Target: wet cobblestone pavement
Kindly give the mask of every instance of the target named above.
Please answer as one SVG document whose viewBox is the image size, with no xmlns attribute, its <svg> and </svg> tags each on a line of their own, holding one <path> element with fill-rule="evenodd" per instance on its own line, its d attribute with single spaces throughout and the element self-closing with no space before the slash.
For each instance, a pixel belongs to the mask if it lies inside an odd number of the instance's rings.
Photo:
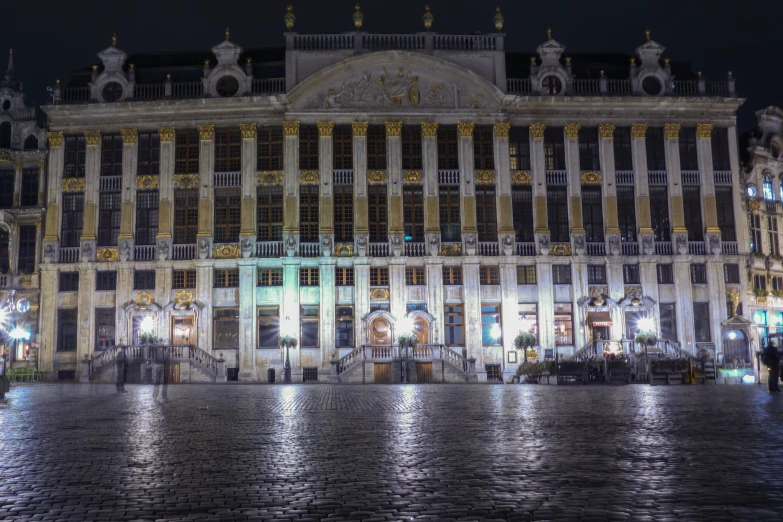
<svg viewBox="0 0 783 522">
<path fill-rule="evenodd" d="M 129 393 L 119 395 L 111 385 L 36 384 L 12 387 L 7 406 L 0 407 L 0 520 L 505 520 L 660 521 L 783 520 L 783 396 L 771 396 L 757 386 L 502 386 L 468 385 L 390 386 L 296 386 L 170 385 L 167 399 L 153 397 L 153 387 L 128 386 Z"/>
</svg>

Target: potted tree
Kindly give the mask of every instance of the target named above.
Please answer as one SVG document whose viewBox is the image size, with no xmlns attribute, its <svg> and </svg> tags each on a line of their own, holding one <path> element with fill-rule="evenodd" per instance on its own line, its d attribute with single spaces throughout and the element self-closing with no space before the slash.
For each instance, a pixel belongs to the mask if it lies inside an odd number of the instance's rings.
<svg viewBox="0 0 783 522">
<path fill-rule="evenodd" d="M 760 360 L 767 368 L 769 373 L 768 382 L 768 390 L 771 392 L 781 392 L 779 385 L 781 355 L 777 348 L 771 344 L 768 344 L 764 349 L 759 352 Z"/>
<path fill-rule="evenodd" d="M 518 350 L 523 350 L 523 361 L 526 365 L 528 361 L 527 350 L 535 346 L 537 340 L 536 339 L 535 335 L 527 332 L 523 332 L 516 336 L 514 340 L 514 347 Z"/>
<path fill-rule="evenodd" d="M 654 332 L 648 331 L 641 331 L 637 333 L 635 338 L 635 342 L 640 344 L 645 347 L 645 355 L 646 353 L 646 349 L 652 347 L 656 346 L 658 341 L 657 336 Z"/>
<path fill-rule="evenodd" d="M 295 348 L 297 345 L 297 340 L 295 336 L 289 335 L 280 335 L 279 340 L 279 346 L 286 349 L 286 357 L 284 367 L 284 383 L 289 384 L 291 383 L 291 368 L 289 356 L 289 348 Z"/>
<path fill-rule="evenodd" d="M 418 339 L 414 333 L 410 332 L 406 332 L 398 335 L 397 340 L 400 349 L 405 349 L 405 353 L 404 362 L 405 369 L 403 378 L 405 383 L 409 383 L 408 372 L 408 349 L 414 350 L 417 345 Z"/>
</svg>

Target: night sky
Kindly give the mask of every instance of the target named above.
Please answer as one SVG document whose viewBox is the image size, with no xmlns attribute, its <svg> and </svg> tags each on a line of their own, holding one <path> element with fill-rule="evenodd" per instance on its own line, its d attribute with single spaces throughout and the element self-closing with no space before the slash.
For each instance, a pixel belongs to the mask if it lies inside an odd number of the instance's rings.
<svg viewBox="0 0 783 522">
<path fill-rule="evenodd" d="M 644 28 L 649 25 L 653 39 L 668 48 L 663 55 L 675 61 L 688 61 L 708 79 L 724 79 L 728 70 L 733 71 L 739 95 L 748 99 L 739 111 L 740 133 L 755 127 L 754 112 L 768 105 L 783 106 L 783 66 L 778 62 L 783 43 L 783 32 L 779 25 L 783 12 L 783 2 L 776 0 L 726 3 L 688 0 L 648 2 L 609 0 L 599 2 L 566 0 L 539 2 L 517 1 L 500 3 L 505 19 L 506 49 L 534 53 L 535 47 L 546 39 L 546 25 L 553 27 L 553 37 L 567 47 L 565 54 L 613 52 L 633 54 L 636 47 L 644 43 Z M 5 1 L 0 5 L 0 48 L 14 48 L 17 78 L 24 82 L 26 96 L 41 105 L 47 102 L 46 86 L 51 86 L 58 77 L 65 83 L 71 70 L 99 63 L 96 53 L 109 45 L 112 31 L 118 34 L 118 47 L 130 53 L 139 52 L 205 50 L 222 41 L 225 27 L 230 27 L 233 41 L 244 47 L 283 46 L 285 1 L 149 0 L 110 2 L 93 0 L 18 2 Z M 411 33 L 424 30 L 421 22 L 425 1 L 404 0 L 364 0 L 360 9 L 365 16 L 364 31 L 380 33 Z M 457 34 L 493 31 L 492 19 L 496 2 L 432 0 L 430 4 L 435 18 L 433 32 Z M 292 0 L 297 21 L 294 30 L 301 33 L 339 33 L 353 30 L 351 19 L 354 1 Z"/>
</svg>

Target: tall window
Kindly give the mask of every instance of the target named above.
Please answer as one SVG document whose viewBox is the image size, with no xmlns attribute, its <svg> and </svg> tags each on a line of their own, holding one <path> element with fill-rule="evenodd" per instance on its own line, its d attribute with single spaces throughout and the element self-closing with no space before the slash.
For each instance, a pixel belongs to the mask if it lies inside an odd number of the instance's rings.
<svg viewBox="0 0 783 522">
<path fill-rule="evenodd" d="M 214 338 L 213 341 L 213 349 L 237 349 L 239 346 L 239 310 L 236 308 L 214 308 L 213 323 Z"/>
<path fill-rule="evenodd" d="M 461 241 L 460 191 L 459 186 L 453 186 L 441 185 L 439 188 L 439 211 L 441 234 L 441 240 L 447 242 L 456 242 Z"/>
<path fill-rule="evenodd" d="M 713 168 L 716 171 L 730 171 L 731 167 L 729 153 L 729 147 L 728 128 L 722 127 L 713 127 L 711 134 L 711 141 Z"/>
<path fill-rule="evenodd" d="M 104 350 L 113 347 L 115 344 L 116 308 L 95 308 L 95 324 L 96 342 L 95 346 L 97 350 Z"/>
<path fill-rule="evenodd" d="M 78 321 L 77 314 L 77 309 L 58 309 L 57 322 L 57 352 L 65 352 L 76 351 L 77 345 L 77 325 Z"/>
<path fill-rule="evenodd" d="M 659 264 L 656 266 L 657 272 L 657 280 L 658 284 L 674 284 L 673 264 Z"/>
<path fill-rule="evenodd" d="M 480 266 L 480 285 L 500 285 L 499 267 L 497 266 Z"/>
<path fill-rule="evenodd" d="M 555 345 L 573 345 L 573 324 L 572 303 L 554 303 Z"/>
<path fill-rule="evenodd" d="M 764 177 L 762 187 L 762 191 L 764 199 L 769 200 L 774 200 L 775 198 L 772 182 L 769 176 L 765 174 Z"/>
<path fill-rule="evenodd" d="M 300 286 L 319 286 L 319 267 L 301 267 L 299 271 L 299 282 Z"/>
<path fill-rule="evenodd" d="M 301 125 L 299 131 L 299 168 L 302 170 L 315 170 L 319 169 L 319 154 L 318 150 L 319 138 L 318 132 L 316 126 L 312 125 Z"/>
<path fill-rule="evenodd" d="M 518 307 L 519 311 L 519 332 L 522 333 L 526 332 L 537 336 L 538 327 L 537 314 L 537 303 L 519 303 Z"/>
<path fill-rule="evenodd" d="M 647 159 L 647 167 L 649 171 L 666 171 L 665 145 L 664 130 L 662 127 L 651 127 L 647 129 L 645 142 Z"/>
<path fill-rule="evenodd" d="M 684 126 L 681 130 L 678 142 L 679 147 L 680 163 L 681 170 L 686 171 L 696 171 L 699 169 L 696 133 L 696 127 Z"/>
<path fill-rule="evenodd" d="M 376 125 L 368 126 L 367 137 L 367 168 L 371 170 L 385 170 L 387 167 L 386 152 L 386 132 L 383 126 Z"/>
<path fill-rule="evenodd" d="M 373 243 L 383 243 L 388 241 L 388 218 L 387 195 L 387 185 L 368 185 L 369 240 Z"/>
<path fill-rule="evenodd" d="M 172 275 L 172 288 L 177 289 L 194 289 L 196 286 L 196 276 L 197 278 L 196 270 L 189 269 L 185 270 L 173 270 Z"/>
<path fill-rule="evenodd" d="M 122 176 L 122 171 L 123 142 L 120 134 L 107 134 L 101 136 L 101 176 Z"/>
<path fill-rule="evenodd" d="M 213 288 L 235 288 L 239 287 L 239 268 L 234 269 L 215 269 L 213 273 Z"/>
<path fill-rule="evenodd" d="M 240 129 L 216 129 L 214 132 L 214 149 L 215 153 L 214 172 L 237 172 L 242 170 L 241 164 L 242 160 L 241 155 L 242 141 Z"/>
<path fill-rule="evenodd" d="M 74 292 L 78 291 L 79 287 L 79 272 L 60 272 L 59 275 L 58 287 L 58 291 L 63 292 Z"/>
<path fill-rule="evenodd" d="M 352 306 L 337 306 L 335 313 L 335 324 L 336 334 L 335 343 L 337 348 L 352 347 L 354 346 L 354 310 Z"/>
<path fill-rule="evenodd" d="M 281 241 L 283 228 L 283 187 L 280 185 L 260 185 L 257 190 L 257 239 L 260 241 Z"/>
<path fill-rule="evenodd" d="M 200 138 L 198 132 L 193 130 L 177 130 L 175 138 L 175 174 L 197 174 L 199 170 L 200 144 Z"/>
<path fill-rule="evenodd" d="M 585 237 L 587 242 L 593 242 L 600 243 L 604 241 L 603 213 L 602 212 L 603 207 L 601 193 L 601 188 L 598 186 L 582 186 L 582 207 L 583 223 L 586 235 Z"/>
<path fill-rule="evenodd" d="M 656 242 L 667 242 L 671 241 L 670 230 L 669 209 L 667 187 L 664 185 L 654 185 L 649 187 L 650 195 L 650 200 L 651 220 L 654 232 L 654 238 Z"/>
<path fill-rule="evenodd" d="M 63 204 L 61 232 L 61 246 L 66 247 L 76 247 L 80 245 L 80 239 L 83 227 L 84 194 L 80 193 L 71 193 L 62 195 Z"/>
<path fill-rule="evenodd" d="M 258 348 L 277 348 L 279 343 L 280 323 L 279 310 L 278 306 L 258 307 Z"/>
<path fill-rule="evenodd" d="M 690 265 L 691 273 L 691 284 L 708 284 L 707 273 L 707 269 L 706 264 L 702 263 L 693 263 Z"/>
<path fill-rule="evenodd" d="M 406 285 L 426 285 L 425 267 L 419 267 L 407 266 L 405 269 L 405 275 Z"/>
<path fill-rule="evenodd" d="M 445 339 L 446 346 L 460 346 L 464 345 L 464 330 L 463 309 L 463 305 L 444 305 Z"/>
<path fill-rule="evenodd" d="M 510 170 L 516 170 L 528 171 L 531 169 L 530 158 L 529 127 L 512 127 L 510 131 L 509 138 Z"/>
<path fill-rule="evenodd" d="M 564 136 L 562 127 L 547 127 L 544 132 L 544 142 L 545 170 L 566 170 Z"/>
<path fill-rule="evenodd" d="M 352 154 L 352 144 L 353 140 L 351 127 L 346 125 L 335 125 L 333 135 L 333 169 L 353 169 Z"/>
<path fill-rule="evenodd" d="M 31 167 L 24 167 L 22 171 L 21 196 L 21 206 L 23 207 L 38 206 L 39 179 L 39 171 L 37 166 L 33 166 Z"/>
<path fill-rule="evenodd" d="M 633 186 L 616 186 L 619 228 L 621 233 L 621 241 L 633 243 L 637 241 L 636 230 L 635 207 L 635 190 Z"/>
<path fill-rule="evenodd" d="M 420 126 L 403 125 L 401 135 L 402 157 L 402 168 L 406 170 L 419 170 L 423 169 L 422 152 L 422 139 Z"/>
<path fill-rule="evenodd" d="M 587 270 L 588 284 L 607 284 L 606 269 L 605 265 L 587 265 Z"/>
<path fill-rule="evenodd" d="M 117 192 L 100 193 L 99 202 L 98 241 L 98 246 L 116 246 L 118 243 L 118 238 L 121 220 L 121 194 Z"/>
<path fill-rule="evenodd" d="M 632 142 L 631 129 L 628 127 L 616 127 L 614 134 L 614 141 L 613 145 L 615 162 L 615 169 L 619 171 L 629 171 L 633 170 Z"/>
<path fill-rule="evenodd" d="M 238 242 L 241 223 L 241 194 L 239 189 L 216 189 L 214 192 L 214 239 L 216 243 L 227 243 Z"/>
<path fill-rule="evenodd" d="M 757 253 L 763 253 L 762 239 L 761 230 L 760 217 L 758 214 L 748 213 L 748 220 L 750 228 L 750 243 L 749 247 L 752 252 Z"/>
<path fill-rule="evenodd" d="M 724 282 L 731 284 L 740 284 L 739 268 L 739 264 L 724 264 Z"/>
<path fill-rule="evenodd" d="M 154 245 L 158 234 L 159 206 L 159 196 L 158 191 L 137 191 L 136 212 L 136 225 L 135 244 L 140 245 Z"/>
<path fill-rule="evenodd" d="M 517 242 L 534 242 L 533 209 L 532 187 L 523 185 L 514 185 L 512 188 L 512 204 L 513 224 Z"/>
<path fill-rule="evenodd" d="M 684 209 L 685 225 L 688 231 L 688 241 L 703 241 L 703 229 L 701 211 L 701 200 L 700 189 L 698 185 L 685 185 L 682 187 L 683 193 L 683 205 Z"/>
<path fill-rule="evenodd" d="M 443 266 L 443 285 L 462 285 L 462 266 Z"/>
<path fill-rule="evenodd" d="M 103 270 L 96 273 L 96 291 L 112 291 L 116 290 L 117 275 L 117 271 L 107 271 Z"/>
<path fill-rule="evenodd" d="M 769 254 L 771 255 L 780 256 L 780 249 L 778 227 L 778 220 L 776 216 L 767 216 L 767 225 L 769 249 Z"/>
<path fill-rule="evenodd" d="M 567 188 L 563 186 L 547 186 L 547 205 L 548 223 L 550 231 L 550 240 L 553 242 L 570 242 L 569 232 L 568 211 Z"/>
<path fill-rule="evenodd" d="M 458 141 L 457 130 L 455 126 L 439 126 L 437 133 L 438 165 L 438 170 L 455 170 L 459 169 L 458 149 Z"/>
<path fill-rule="evenodd" d="M 423 190 L 421 186 L 417 185 L 405 185 L 403 188 L 403 221 L 405 241 L 410 242 L 424 242 L 424 219 Z"/>
<path fill-rule="evenodd" d="M 7 273 L 10 269 L 10 260 L 9 235 L 7 231 L 3 229 L 0 229 L 0 273 Z"/>
<path fill-rule="evenodd" d="M 319 347 L 319 307 L 316 305 L 312 306 L 301 306 L 301 328 L 300 343 L 302 347 Z"/>
<path fill-rule="evenodd" d="M 353 185 L 334 185 L 334 194 L 333 198 L 334 212 L 334 227 L 335 241 L 340 242 L 353 242 Z"/>
<path fill-rule="evenodd" d="M 695 339 L 697 343 L 702 342 L 710 342 L 711 340 L 710 322 L 709 311 L 709 302 L 694 302 L 693 307 L 694 321 Z"/>
<path fill-rule="evenodd" d="M 32 273 L 35 268 L 36 240 L 37 231 L 35 225 L 21 225 L 19 229 L 18 267 L 18 272 L 24 274 Z"/>
<path fill-rule="evenodd" d="M 300 223 L 299 228 L 301 242 L 317 242 L 319 239 L 319 187 L 315 185 L 300 185 L 299 191 Z"/>
<path fill-rule="evenodd" d="M 85 177 L 86 151 L 86 140 L 84 135 L 72 135 L 65 136 L 64 153 L 64 178 Z"/>
<path fill-rule="evenodd" d="M 474 130 L 474 165 L 476 170 L 491 170 L 495 168 L 494 161 L 493 128 L 489 126 L 476 126 Z"/>
<path fill-rule="evenodd" d="M 478 235 L 479 241 L 486 241 L 488 242 L 497 241 L 498 237 L 497 230 L 497 216 L 495 192 L 494 186 L 481 185 L 476 187 L 475 191 L 475 195 Z"/>
<path fill-rule="evenodd" d="M 676 315 L 674 303 L 660 303 L 660 322 L 661 338 L 666 340 L 677 341 Z"/>
<path fill-rule="evenodd" d="M 154 290 L 156 283 L 156 274 L 155 270 L 134 270 L 134 290 Z"/>
<path fill-rule="evenodd" d="M 144 132 L 138 134 L 138 152 L 137 175 L 157 175 L 160 171 L 159 167 L 160 163 L 160 137 L 158 132 Z"/>
<path fill-rule="evenodd" d="M 174 237 L 173 239 L 175 244 L 195 244 L 198 230 L 198 200 L 199 198 L 198 189 L 174 190 Z"/>
<path fill-rule="evenodd" d="M 640 270 L 638 264 L 624 264 L 623 267 L 623 280 L 624 284 L 640 284 Z"/>
<path fill-rule="evenodd" d="M 261 171 L 278 171 L 283 170 L 283 145 L 284 141 L 282 128 L 278 127 L 261 127 L 257 129 L 257 169 Z"/>
<path fill-rule="evenodd" d="M 580 170 L 587 171 L 591 171 L 600 170 L 600 153 L 598 131 L 597 127 L 580 127 L 578 134 L 579 157 L 580 165 Z"/>
<path fill-rule="evenodd" d="M 484 346 L 501 344 L 501 323 L 500 306 L 495 304 L 481 304 L 481 310 L 482 344 Z"/>
<path fill-rule="evenodd" d="M 7 169 L 0 169 L 0 208 L 10 208 L 14 205 L 13 198 L 15 191 L 15 173 L 13 169 L 9 168 Z"/>
<path fill-rule="evenodd" d="M 388 267 L 370 267 L 370 286 L 389 286 L 389 272 Z"/>
</svg>

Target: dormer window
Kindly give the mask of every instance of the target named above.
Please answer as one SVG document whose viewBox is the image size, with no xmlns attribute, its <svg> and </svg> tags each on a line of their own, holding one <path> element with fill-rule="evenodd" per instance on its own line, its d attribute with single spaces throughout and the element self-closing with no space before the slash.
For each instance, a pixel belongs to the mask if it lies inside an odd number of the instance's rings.
<svg viewBox="0 0 783 522">
<path fill-rule="evenodd" d="M 549 75 L 544 78 L 542 82 L 542 92 L 547 95 L 555 95 L 559 94 L 562 90 L 562 84 L 559 78 L 553 75 Z"/>
<path fill-rule="evenodd" d="M 756 186 L 751 184 L 748 184 L 746 188 L 747 195 L 752 198 L 756 196 L 757 192 Z"/>
<path fill-rule="evenodd" d="M 650 75 L 645 77 L 642 81 L 642 88 L 645 93 L 652 96 L 660 94 L 662 90 L 662 85 L 659 79 L 654 76 Z"/>
<path fill-rule="evenodd" d="M 239 88 L 239 83 L 235 77 L 230 75 L 225 75 L 219 79 L 216 85 L 216 90 L 219 96 L 224 97 L 232 97 L 238 92 Z"/>
<path fill-rule="evenodd" d="M 765 174 L 763 182 L 763 196 L 765 200 L 774 200 L 774 195 L 773 186 L 770 177 Z"/>
<path fill-rule="evenodd" d="M 2 103 L 2 108 L 5 112 L 6 111 L 10 110 L 11 106 L 11 101 L 7 99 L 4 99 Z"/>
<path fill-rule="evenodd" d="M 119 83 L 115 82 L 108 82 L 104 87 L 102 92 L 102 96 L 105 102 L 114 102 L 119 100 L 123 95 L 123 87 Z"/>
</svg>

